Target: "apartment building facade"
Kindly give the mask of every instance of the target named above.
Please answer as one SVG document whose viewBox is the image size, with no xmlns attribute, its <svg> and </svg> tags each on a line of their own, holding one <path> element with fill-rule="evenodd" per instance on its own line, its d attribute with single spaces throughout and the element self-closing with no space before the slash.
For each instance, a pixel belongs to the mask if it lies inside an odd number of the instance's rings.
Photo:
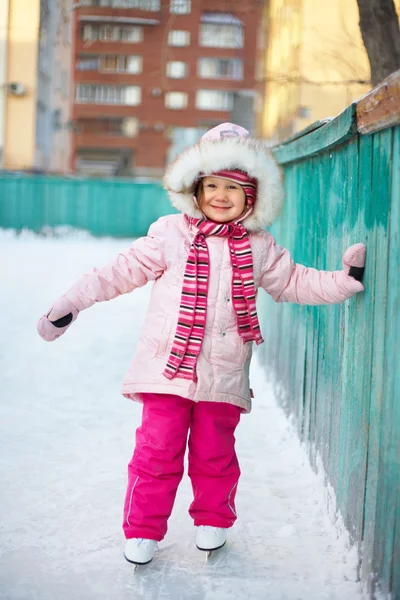
<svg viewBox="0 0 400 600">
<path fill-rule="evenodd" d="M 81 0 L 74 10 L 74 72 L 75 94 L 73 110 L 73 150 L 71 168 L 79 173 L 115 175 L 160 176 L 167 162 L 175 152 L 197 139 L 200 133 L 209 127 L 232 118 L 252 128 L 255 69 L 256 33 L 263 2 L 259 0 L 242 0 L 239 4 L 224 0 Z"/>
</svg>

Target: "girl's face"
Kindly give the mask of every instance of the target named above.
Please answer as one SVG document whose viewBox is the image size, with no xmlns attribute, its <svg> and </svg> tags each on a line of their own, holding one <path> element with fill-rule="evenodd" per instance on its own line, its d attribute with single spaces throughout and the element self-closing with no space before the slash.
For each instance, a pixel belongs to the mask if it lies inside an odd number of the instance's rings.
<svg viewBox="0 0 400 600">
<path fill-rule="evenodd" d="M 202 179 L 202 183 L 200 186 L 200 193 L 198 198 L 199 206 L 204 215 L 209 219 L 218 222 L 227 222 L 235 220 L 244 213 L 246 206 L 246 196 L 242 187 L 238 184 L 232 181 L 218 177 L 209 176 Z"/>
</svg>

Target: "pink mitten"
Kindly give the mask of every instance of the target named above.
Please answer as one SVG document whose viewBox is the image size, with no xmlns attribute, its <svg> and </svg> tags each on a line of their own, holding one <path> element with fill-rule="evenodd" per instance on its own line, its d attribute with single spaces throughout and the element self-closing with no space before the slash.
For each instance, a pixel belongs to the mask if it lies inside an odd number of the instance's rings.
<svg viewBox="0 0 400 600">
<path fill-rule="evenodd" d="M 37 328 L 39 335 L 46 341 L 53 341 L 65 333 L 71 324 L 77 317 L 79 312 L 66 296 L 62 296 L 56 300 L 49 312 L 38 321 Z"/>
<path fill-rule="evenodd" d="M 363 291 L 364 287 L 361 282 L 363 278 L 365 265 L 366 251 L 366 246 L 360 242 L 349 247 L 344 254 L 342 260 L 343 270 L 347 276 L 348 282 L 353 287 L 355 292 Z"/>
</svg>

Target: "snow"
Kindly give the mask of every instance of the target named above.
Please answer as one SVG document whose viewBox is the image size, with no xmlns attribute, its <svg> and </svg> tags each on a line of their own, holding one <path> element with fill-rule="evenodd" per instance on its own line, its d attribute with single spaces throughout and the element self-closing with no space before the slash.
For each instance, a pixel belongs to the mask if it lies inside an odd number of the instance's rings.
<svg viewBox="0 0 400 600">
<path fill-rule="evenodd" d="M 357 551 L 349 546 L 347 531 L 332 524 L 325 507 L 322 479 L 310 469 L 305 451 L 275 400 L 272 389 L 257 361 L 252 366 L 252 385 L 256 395 L 253 412 L 243 417 L 237 433 L 237 449 L 242 471 L 237 498 L 238 521 L 229 533 L 229 544 L 208 563 L 194 545 L 194 531 L 187 509 L 191 499 L 190 483 L 186 475 L 179 489 L 167 535 L 150 565 L 135 570 L 123 559 L 122 509 L 126 480 L 126 467 L 132 452 L 135 428 L 140 424 L 141 406 L 124 398 L 119 393 L 121 379 L 130 362 L 137 341 L 150 291 L 149 287 L 85 311 L 62 339 L 47 344 L 36 334 L 36 320 L 79 274 L 115 255 L 129 240 L 95 239 L 83 233 L 50 237 L 0 232 L 1 272 L 0 328 L 2 336 L 0 360 L 1 384 L 0 426 L 0 507 L 2 518 L 0 545 L 0 598 L 8 600 L 78 600 L 127 599 L 222 600 L 237 598 L 284 600 L 354 600 L 363 596 L 356 580 Z"/>
</svg>

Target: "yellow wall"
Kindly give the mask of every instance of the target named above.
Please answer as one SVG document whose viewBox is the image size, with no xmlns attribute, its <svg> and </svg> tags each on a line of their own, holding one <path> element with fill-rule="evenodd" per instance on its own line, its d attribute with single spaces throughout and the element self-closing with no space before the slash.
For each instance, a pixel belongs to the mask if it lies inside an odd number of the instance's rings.
<svg viewBox="0 0 400 600">
<path fill-rule="evenodd" d="M 354 82 L 361 80 L 366 82 L 370 81 L 370 69 L 367 54 L 363 44 L 359 27 L 359 16 L 356 0 L 339 0 L 327 4 L 312 0 L 304 0 L 303 5 L 303 20 L 301 52 L 301 72 L 317 84 L 302 84 L 300 88 L 299 101 L 301 106 L 311 106 L 311 118 L 299 120 L 296 126 L 300 129 L 314 121 L 329 116 L 335 116 L 353 101 L 363 95 L 372 85 L 368 83 L 358 84 Z M 340 86 L 337 82 L 346 82 Z"/>
<path fill-rule="evenodd" d="M 26 89 L 26 94 L 20 98 L 7 94 L 5 114 L 4 168 L 15 169 L 31 168 L 34 164 L 36 125 L 36 97 L 38 50 L 38 41 L 40 6 L 40 0 L 10 0 L 9 24 L 8 33 L 7 82 L 22 82 Z"/>
<path fill-rule="evenodd" d="M 8 0 L 0 0 L 0 169 L 3 164 L 4 129 L 5 121 L 6 84 L 7 78 L 7 49 L 8 27 L 8 22 L 9 4 Z"/>
<path fill-rule="evenodd" d="M 297 82 L 300 66 L 300 51 L 302 32 L 301 0 L 271 0 L 269 7 L 269 12 L 267 38 L 267 61 L 264 76 L 266 80 L 266 103 L 263 110 L 262 127 L 262 133 L 269 137 L 279 123 L 283 129 L 288 118 L 296 112 L 298 104 L 298 90 L 299 86 Z"/>
<path fill-rule="evenodd" d="M 270 139 L 282 139 L 318 120 L 331 116 L 335 116 L 353 101 L 361 96 L 372 86 L 368 83 L 364 84 L 355 83 L 360 80 L 369 81 L 370 77 L 369 65 L 359 28 L 359 18 L 356 0 L 337 0 L 329 2 L 318 0 L 269 0 L 267 54 L 265 69 L 265 95 L 259 134 Z M 305 118 L 302 108 L 310 113 Z M 400 7 L 400 0 L 395 1 Z"/>
</svg>

